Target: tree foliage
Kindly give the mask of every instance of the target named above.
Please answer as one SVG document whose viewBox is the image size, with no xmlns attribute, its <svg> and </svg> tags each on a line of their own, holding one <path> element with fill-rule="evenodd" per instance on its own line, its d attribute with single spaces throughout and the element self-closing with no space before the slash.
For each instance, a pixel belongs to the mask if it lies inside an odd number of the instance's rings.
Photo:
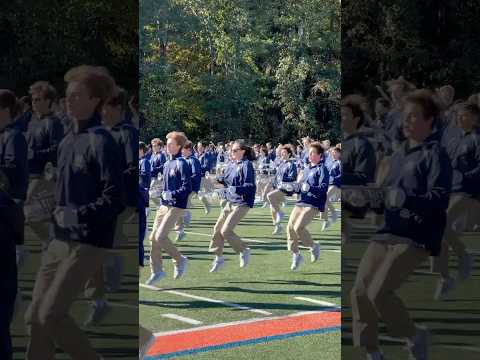
<svg viewBox="0 0 480 360">
<path fill-rule="evenodd" d="M 38 80 L 50 80 L 59 87 L 63 87 L 63 75 L 68 68 L 81 64 L 99 65 L 107 67 L 121 84 L 130 89 L 136 89 L 138 85 L 138 2 L 133 0 L 120 1 L 104 0 L 15 0 L 3 3 L 0 15 L 0 64 L 1 68 L 0 79 L 2 86 L 12 88 L 20 94 L 25 93 L 32 82 Z"/>
<path fill-rule="evenodd" d="M 141 102 L 148 122 L 141 135 L 146 140 L 154 136 L 161 136 L 174 129 L 183 129 L 191 138 L 216 141 L 240 137 L 256 141 L 292 141 L 303 134 L 318 137 L 328 136 L 338 140 L 338 111 L 336 103 L 340 95 L 340 4 L 338 0 L 267 0 L 263 1 L 243 0 L 238 1 L 218 0 L 142 0 L 140 4 L 140 50 Z"/>
<path fill-rule="evenodd" d="M 360 0 L 362 1 L 347 0 L 342 2 L 342 89 L 344 93 L 359 91 L 368 93 L 374 86 L 394 77 L 401 75 L 420 86 L 434 87 L 448 83 L 455 87 L 459 96 L 464 97 L 480 88 L 480 64 L 478 60 L 480 56 L 480 29 L 478 1 L 432 0 L 419 1 L 413 0 L 392 1 Z"/>
</svg>

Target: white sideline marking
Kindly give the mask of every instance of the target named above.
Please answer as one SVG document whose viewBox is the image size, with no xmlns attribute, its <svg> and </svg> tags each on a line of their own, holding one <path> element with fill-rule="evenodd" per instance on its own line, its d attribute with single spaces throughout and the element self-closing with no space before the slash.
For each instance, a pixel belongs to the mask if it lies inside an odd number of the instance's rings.
<svg viewBox="0 0 480 360">
<path fill-rule="evenodd" d="M 317 304 L 328 307 L 332 307 L 339 308 L 339 306 L 333 303 L 328 302 L 314 299 L 309 298 L 305 297 L 294 297 L 295 299 L 304 301 Z"/>
<path fill-rule="evenodd" d="M 275 320 L 301 316 L 311 314 L 322 314 L 322 311 L 304 311 L 306 312 L 301 312 L 288 315 L 282 316 L 260 318 L 254 318 L 246 320 L 242 320 L 238 321 L 203 326 L 192 329 L 185 329 L 169 331 L 159 332 L 154 333 L 154 336 L 158 337 L 159 336 L 173 335 L 177 334 L 190 332 L 199 331 L 210 329 L 231 326 L 245 324 L 259 322 L 270 320 Z"/>
<path fill-rule="evenodd" d="M 406 340 L 404 339 L 391 337 L 389 336 L 381 335 L 377 337 L 381 340 L 393 342 L 401 344 L 406 344 Z M 342 337 L 351 338 L 353 338 L 353 334 L 349 332 L 343 331 L 342 333 Z"/>
<path fill-rule="evenodd" d="M 463 350 L 475 352 L 480 352 L 480 348 L 478 347 L 465 346 L 447 345 L 441 345 L 441 347 L 448 348 Z"/>
<path fill-rule="evenodd" d="M 152 290 L 157 291 L 161 291 L 172 294 L 202 301 L 215 303 L 224 305 L 225 306 L 231 307 L 256 313 L 264 315 L 273 315 L 270 312 L 258 309 L 256 309 L 241 305 L 220 300 L 213 299 L 185 293 L 177 291 L 171 290 L 164 290 L 160 288 L 151 285 L 139 284 L 142 287 Z"/>
<path fill-rule="evenodd" d="M 211 237 L 214 235 L 209 234 L 199 233 L 195 232 L 185 231 L 186 234 L 198 235 L 203 236 Z M 248 242 L 262 243 L 266 243 L 268 242 L 264 241 L 252 239 L 245 238 L 241 237 L 242 240 Z"/>
<path fill-rule="evenodd" d="M 203 322 L 189 318 L 181 316 L 174 314 L 162 314 L 161 316 L 163 317 L 172 319 L 187 323 L 193 325 L 199 325 L 203 324 Z"/>
</svg>

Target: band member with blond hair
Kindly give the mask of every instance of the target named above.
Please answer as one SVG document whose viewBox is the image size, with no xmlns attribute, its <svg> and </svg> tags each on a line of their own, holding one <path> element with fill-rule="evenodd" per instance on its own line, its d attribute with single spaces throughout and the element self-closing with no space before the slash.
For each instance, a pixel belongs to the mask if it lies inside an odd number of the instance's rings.
<svg viewBox="0 0 480 360">
<path fill-rule="evenodd" d="M 172 259 L 174 267 L 174 279 L 180 278 L 186 270 L 188 261 L 187 257 L 182 255 L 171 241 L 168 236 L 183 215 L 188 203 L 188 198 L 191 192 L 192 187 L 191 180 L 191 169 L 188 163 L 182 156 L 181 151 L 187 139 L 184 133 L 174 131 L 166 135 L 168 159 L 164 166 L 163 172 L 164 186 L 161 196 L 161 205 L 157 210 L 153 227 L 150 237 L 151 244 L 150 261 L 151 276 L 146 282 L 147 285 L 153 285 L 162 279 L 165 275 L 162 258 L 162 251 L 166 251 Z"/>
<path fill-rule="evenodd" d="M 73 68 L 65 74 L 67 112 L 73 122 L 72 129 L 59 145 L 57 179 L 55 191 L 54 238 L 49 244 L 42 259 L 42 263 L 37 273 L 30 305 L 25 315 L 25 319 L 30 335 L 26 356 L 27 360 L 54 359 L 57 344 L 69 357 L 76 359 L 97 360 L 99 357 L 86 335 L 78 326 L 69 313 L 73 303 L 84 289 L 87 282 L 104 263 L 108 249 L 113 247 L 116 220 L 124 208 L 124 185 L 118 157 L 118 148 L 111 134 L 101 126 L 100 112 L 106 100 L 114 94 L 115 82 L 106 69 L 86 65 Z"/>
</svg>

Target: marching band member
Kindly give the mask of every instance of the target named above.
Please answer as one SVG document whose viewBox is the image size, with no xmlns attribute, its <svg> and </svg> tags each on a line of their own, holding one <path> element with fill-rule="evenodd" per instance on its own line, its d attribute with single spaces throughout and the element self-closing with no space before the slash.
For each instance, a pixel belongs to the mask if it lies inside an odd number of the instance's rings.
<svg viewBox="0 0 480 360">
<path fill-rule="evenodd" d="M 194 194 L 198 194 L 201 184 L 201 165 L 199 160 L 194 156 L 193 151 L 193 143 L 190 141 L 188 139 L 182 149 L 182 155 L 189 165 L 191 170 L 191 174 L 192 192 L 188 195 L 187 208 L 184 213 L 184 214 L 179 220 L 176 225 L 177 236 L 176 239 L 177 242 L 183 239 L 185 235 L 184 227 L 189 225 L 191 220 L 191 213 L 187 209 L 191 208 L 191 199 Z"/>
<path fill-rule="evenodd" d="M 285 201 L 286 196 L 290 196 L 293 195 L 293 184 L 297 178 L 297 168 L 293 158 L 293 151 L 291 146 L 286 145 L 281 148 L 280 155 L 281 162 L 278 166 L 273 186 L 274 190 L 268 193 L 267 197 L 270 204 L 273 223 L 275 227 L 272 235 L 276 235 L 281 233 L 283 229 L 281 223 L 284 217 L 284 213 L 280 210 L 281 203 Z M 290 184 L 291 189 L 287 188 Z"/>
<path fill-rule="evenodd" d="M 223 253 L 225 240 L 227 241 L 240 258 L 240 267 L 243 268 L 247 266 L 250 256 L 250 249 L 234 231 L 235 228 L 253 206 L 254 204 L 256 188 L 255 181 L 255 173 L 252 162 L 255 158 L 254 151 L 241 140 L 238 140 L 232 144 L 231 153 L 232 162 L 227 167 L 223 175 L 217 177 L 218 181 L 226 186 L 225 197 L 226 202 L 214 227 L 214 233 L 209 246 L 209 251 L 214 253 L 215 257 L 210 272 L 215 272 L 224 266 L 224 260 Z"/>
<path fill-rule="evenodd" d="M 164 166 L 163 178 L 164 180 L 164 190 L 161 197 L 161 205 L 157 210 L 154 225 L 150 237 L 151 245 L 150 260 L 151 276 L 146 282 L 147 285 L 153 285 L 162 279 L 165 275 L 163 269 L 162 250 L 168 253 L 172 259 L 174 267 L 174 279 L 180 278 L 186 270 L 188 261 L 187 257 L 182 255 L 169 239 L 168 234 L 183 215 L 187 206 L 188 198 L 192 188 L 191 179 L 191 171 L 190 167 L 185 159 L 181 157 L 181 150 L 187 139 L 183 132 L 172 132 L 166 135 L 168 160 Z"/>
<path fill-rule="evenodd" d="M 25 320 L 30 336 L 26 356 L 27 360 L 54 359 L 56 344 L 72 358 L 93 359 L 99 358 L 86 335 L 78 326 L 69 314 L 71 306 L 85 287 L 86 283 L 105 261 L 107 250 L 113 247 L 115 226 L 117 218 L 124 208 L 124 185 L 118 157 L 118 148 L 111 134 L 100 125 L 100 112 L 104 103 L 113 93 L 116 84 L 105 69 L 91 66 L 79 66 L 68 71 L 64 77 L 67 84 L 67 111 L 73 122 L 73 128 L 62 141 L 58 149 L 58 161 L 54 218 L 54 239 L 49 243 L 38 271 L 30 305 L 25 315 Z"/>
<path fill-rule="evenodd" d="M 206 196 L 206 194 L 212 190 L 213 186 L 210 179 L 209 180 L 209 175 L 212 170 L 212 165 L 211 156 L 206 153 L 204 145 L 202 142 L 198 142 L 197 147 L 197 152 L 196 156 L 201 164 L 201 178 L 202 176 L 201 185 L 201 191 L 198 195 L 200 201 L 204 204 L 205 214 L 209 214 L 211 210 L 211 206 Z"/>
<path fill-rule="evenodd" d="M 386 179 L 385 223 L 372 239 L 361 260 L 351 294 L 353 318 L 354 345 L 366 348 L 368 358 L 374 360 L 383 359 L 378 342 L 378 323 L 380 319 L 384 321 L 390 334 L 397 337 L 408 339 L 407 344 L 412 359 L 427 359 L 429 333 L 427 329 L 414 325 L 407 309 L 396 292 L 408 279 L 418 266 L 430 256 L 439 256 L 442 238 L 445 227 L 449 193 L 451 185 L 452 171 L 447 155 L 441 148 L 435 133 L 435 119 L 439 111 L 429 91 L 419 90 L 405 97 L 402 110 L 403 126 L 403 134 L 407 139 L 393 154 L 390 169 Z"/>
<path fill-rule="evenodd" d="M 322 231 L 326 230 L 331 224 L 336 222 L 338 218 L 338 214 L 336 210 L 331 201 L 332 198 L 340 199 L 340 190 L 342 171 L 342 166 L 340 160 L 341 152 L 341 148 L 336 147 L 331 149 L 332 159 L 331 164 L 327 168 L 329 172 L 329 178 L 330 180 L 325 207 L 325 210 L 322 215 L 322 219 L 325 221 L 322 227 Z M 328 212 L 332 213 L 331 214 L 331 223 L 328 219 Z"/>
<path fill-rule="evenodd" d="M 15 125 L 14 120 L 20 110 L 20 106 L 13 92 L 0 88 L 0 231 L 2 239 L 2 250 L 0 254 L 0 271 L 2 275 L 0 282 L 0 290 L 2 294 L 2 300 L 0 308 L 0 358 L 8 360 L 13 359 L 13 353 L 10 330 L 10 324 L 14 315 L 15 302 L 18 290 L 17 280 L 16 246 L 23 244 L 23 220 L 18 216 L 12 216 L 15 212 L 19 215 L 24 215 L 20 205 L 26 197 L 28 176 L 27 143 L 21 132 Z"/>
<path fill-rule="evenodd" d="M 297 202 L 290 216 L 287 228 L 287 234 L 288 250 L 292 252 L 292 259 L 291 270 L 297 270 L 303 261 L 303 257 L 299 251 L 299 244 L 300 242 L 306 247 L 310 248 L 311 256 L 311 262 L 316 262 L 320 255 L 320 244 L 313 241 L 310 233 L 308 232 L 307 227 L 317 214 L 324 211 L 329 180 L 329 174 L 322 161 L 323 149 L 322 145 L 317 142 L 309 143 L 308 154 L 309 161 L 304 170 L 301 182 L 294 192 L 300 193 L 300 198 Z"/>
</svg>

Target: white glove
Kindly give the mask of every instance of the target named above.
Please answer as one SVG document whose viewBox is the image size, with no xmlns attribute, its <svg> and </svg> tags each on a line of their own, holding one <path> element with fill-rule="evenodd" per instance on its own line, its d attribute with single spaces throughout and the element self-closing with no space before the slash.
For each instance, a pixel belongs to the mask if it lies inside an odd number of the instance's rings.
<svg viewBox="0 0 480 360">
<path fill-rule="evenodd" d="M 302 184 L 301 188 L 302 192 L 308 192 L 310 189 L 310 185 L 307 183 L 303 183 L 305 184 Z"/>
<path fill-rule="evenodd" d="M 164 191 L 163 193 L 162 191 L 162 196 L 163 200 L 168 201 L 172 200 L 173 198 L 172 193 L 169 191 Z"/>
<path fill-rule="evenodd" d="M 208 178 L 210 174 L 207 170 L 205 173 L 205 177 Z"/>
<path fill-rule="evenodd" d="M 236 193 L 236 187 L 234 186 L 229 186 L 228 188 L 228 192 L 233 195 L 237 194 Z"/>
<path fill-rule="evenodd" d="M 54 217 L 56 221 L 58 226 L 64 228 L 68 228 L 73 226 L 78 225 L 78 215 L 77 210 L 69 207 L 57 207 L 54 212 Z"/>
</svg>

